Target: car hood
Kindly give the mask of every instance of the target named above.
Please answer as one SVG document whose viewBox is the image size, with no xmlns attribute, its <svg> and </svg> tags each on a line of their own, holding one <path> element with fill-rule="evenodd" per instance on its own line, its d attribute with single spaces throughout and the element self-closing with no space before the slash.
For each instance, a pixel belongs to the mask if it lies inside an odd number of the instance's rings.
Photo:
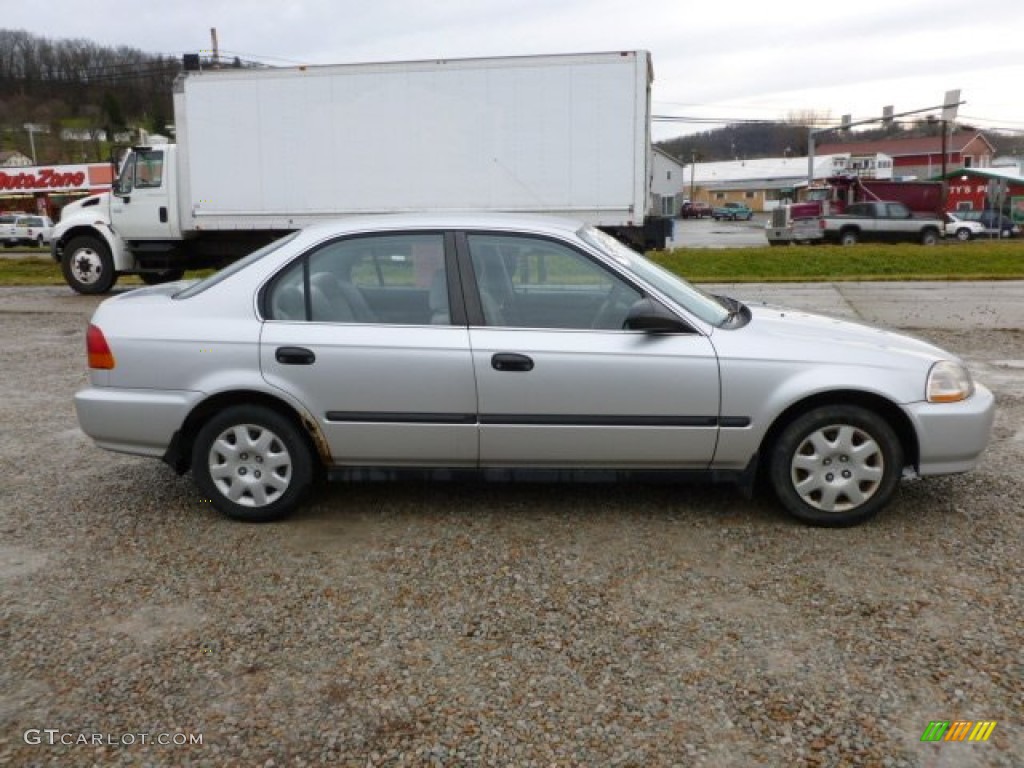
<svg viewBox="0 0 1024 768">
<path fill-rule="evenodd" d="M 940 359 L 957 360 L 957 357 L 928 342 L 903 334 L 860 323 L 787 308 L 765 305 L 749 306 L 752 318 L 748 328 L 760 339 L 773 346 L 777 345 L 806 350 L 807 359 L 830 359 L 855 361 L 862 358 L 878 361 L 879 356 L 894 358 L 913 358 L 930 365 Z"/>
</svg>

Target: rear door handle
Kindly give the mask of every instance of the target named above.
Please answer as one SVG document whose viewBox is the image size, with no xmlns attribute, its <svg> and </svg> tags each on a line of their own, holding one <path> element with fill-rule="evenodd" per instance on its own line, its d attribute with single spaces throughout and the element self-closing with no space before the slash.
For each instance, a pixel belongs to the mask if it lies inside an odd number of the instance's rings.
<svg viewBox="0 0 1024 768">
<path fill-rule="evenodd" d="M 281 347 L 276 350 L 275 355 L 277 362 L 284 365 L 312 365 L 315 361 L 315 355 L 311 350 L 300 347 Z"/>
<path fill-rule="evenodd" d="M 523 372 L 530 371 L 534 368 L 534 361 L 529 357 L 525 355 L 514 353 L 498 353 L 493 355 L 491 360 L 492 366 L 496 371 L 505 372 L 510 372 L 519 371 Z"/>
</svg>

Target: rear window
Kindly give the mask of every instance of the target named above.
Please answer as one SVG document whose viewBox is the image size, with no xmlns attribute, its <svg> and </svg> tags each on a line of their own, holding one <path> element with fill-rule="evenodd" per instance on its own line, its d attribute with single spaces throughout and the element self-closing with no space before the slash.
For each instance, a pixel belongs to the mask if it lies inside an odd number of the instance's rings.
<svg viewBox="0 0 1024 768">
<path fill-rule="evenodd" d="M 173 299 L 188 299 L 204 291 L 243 269 L 293 240 L 300 233 L 296 231 L 285 236 L 251 253 L 214 274 L 195 283 L 174 295 Z"/>
</svg>

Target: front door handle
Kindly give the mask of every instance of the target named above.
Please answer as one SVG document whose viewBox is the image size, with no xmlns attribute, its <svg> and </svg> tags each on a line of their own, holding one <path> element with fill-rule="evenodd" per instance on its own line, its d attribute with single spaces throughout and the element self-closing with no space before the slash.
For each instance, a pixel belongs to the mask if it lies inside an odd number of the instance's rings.
<svg viewBox="0 0 1024 768">
<path fill-rule="evenodd" d="M 300 347 L 281 347 L 276 350 L 275 355 L 277 362 L 284 365 L 312 365 L 315 361 L 315 355 L 311 350 Z"/>
<path fill-rule="evenodd" d="M 534 361 L 529 357 L 525 355 L 514 353 L 497 353 L 492 356 L 491 364 L 494 369 L 501 372 L 530 371 L 534 368 Z"/>
</svg>

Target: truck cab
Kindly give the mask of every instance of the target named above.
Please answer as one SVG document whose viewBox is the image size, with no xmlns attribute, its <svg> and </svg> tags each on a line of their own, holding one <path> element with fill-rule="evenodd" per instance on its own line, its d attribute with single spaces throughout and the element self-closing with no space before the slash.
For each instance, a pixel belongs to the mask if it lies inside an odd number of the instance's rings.
<svg viewBox="0 0 1024 768">
<path fill-rule="evenodd" d="M 173 186 L 174 174 L 169 172 L 174 156 L 174 145 L 160 145 L 152 147 L 135 147 L 126 157 L 112 189 L 111 206 L 111 221 L 123 239 L 130 242 L 139 241 L 165 240 L 181 236 Z"/>
</svg>

